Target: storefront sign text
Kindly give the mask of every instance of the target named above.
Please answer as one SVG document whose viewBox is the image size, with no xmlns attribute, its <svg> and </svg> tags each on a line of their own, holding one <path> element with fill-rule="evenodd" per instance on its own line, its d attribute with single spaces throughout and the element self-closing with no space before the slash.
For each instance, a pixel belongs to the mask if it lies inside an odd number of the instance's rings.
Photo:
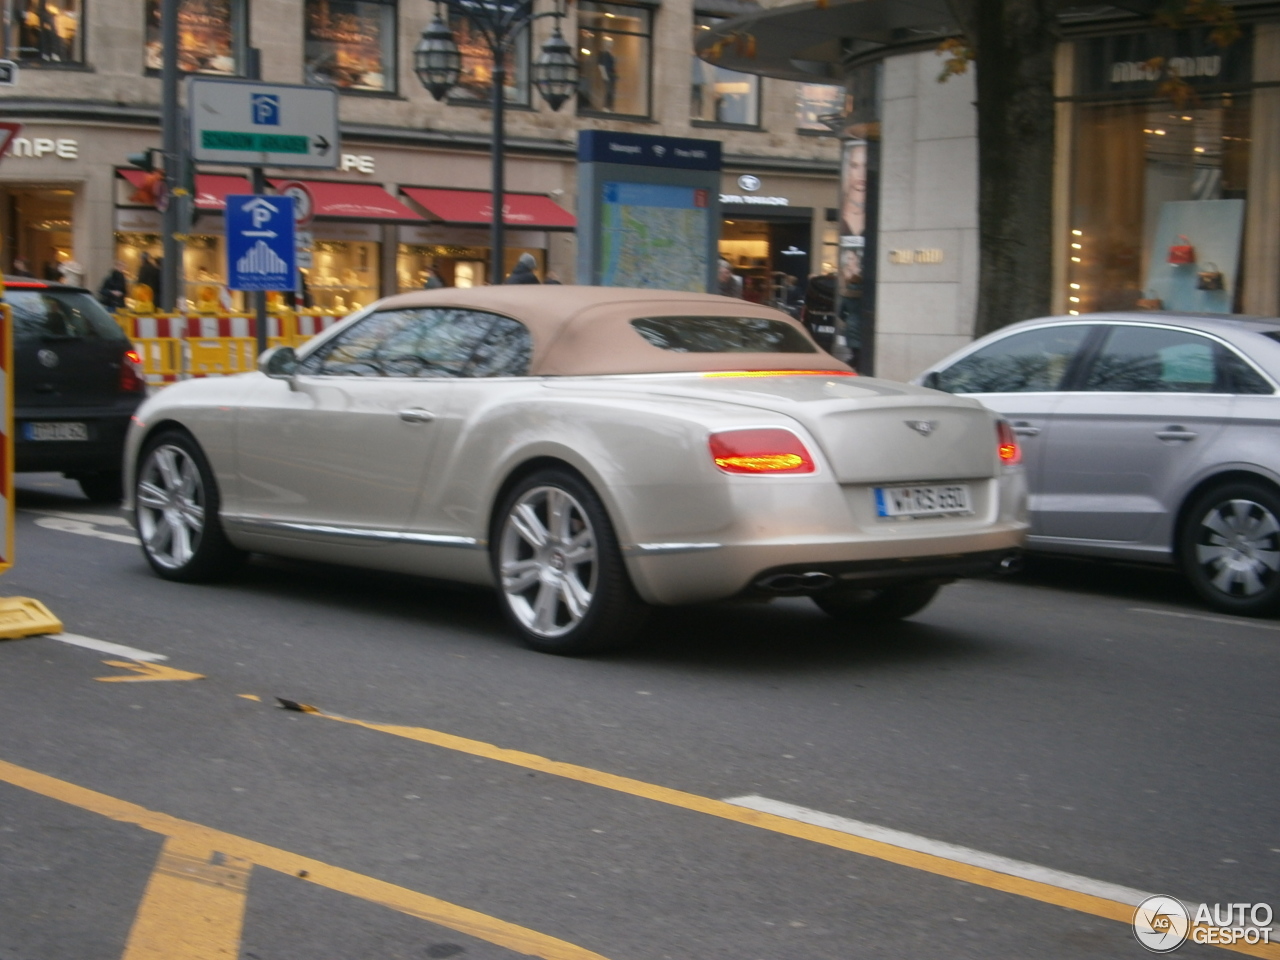
<svg viewBox="0 0 1280 960">
<path fill-rule="evenodd" d="M 344 171 L 355 170 L 362 173 L 372 175 L 375 171 L 375 158 L 370 155 L 359 155 L 343 153 L 340 159 L 339 168 Z"/>
<path fill-rule="evenodd" d="M 721 204 L 735 204 L 777 206 L 789 206 L 789 199 L 785 197 L 744 195 L 720 194 L 720 200 Z"/>
<path fill-rule="evenodd" d="M 78 141 L 74 139 L 29 138 L 19 137 L 13 140 L 10 150 L 9 155 L 15 157 L 23 157 L 42 158 L 49 155 L 54 155 L 62 159 L 71 160 L 78 159 Z"/>
<path fill-rule="evenodd" d="M 944 259 L 944 250 L 936 248 L 923 248 L 921 249 L 898 249 L 890 250 L 888 254 L 890 263 L 899 265 L 920 264 L 941 264 Z"/>
</svg>

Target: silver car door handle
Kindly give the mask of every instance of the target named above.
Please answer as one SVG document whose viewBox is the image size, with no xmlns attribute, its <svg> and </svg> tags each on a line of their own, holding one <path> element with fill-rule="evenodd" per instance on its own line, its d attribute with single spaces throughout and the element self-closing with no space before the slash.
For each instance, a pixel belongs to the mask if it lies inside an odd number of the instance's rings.
<svg viewBox="0 0 1280 960">
<path fill-rule="evenodd" d="M 422 408 L 408 408 L 399 411 L 398 415 L 403 421 L 411 423 L 427 423 L 433 421 L 435 417 L 434 413 Z"/>
<path fill-rule="evenodd" d="M 1197 433 L 1180 427 L 1171 427 L 1156 432 L 1156 437 L 1162 440 L 1183 441 L 1188 441 L 1196 439 L 1198 435 Z"/>
<path fill-rule="evenodd" d="M 1015 421 L 1012 425 L 1013 430 L 1016 435 L 1023 436 L 1036 436 L 1041 432 L 1041 428 L 1034 426 L 1026 421 Z"/>
</svg>

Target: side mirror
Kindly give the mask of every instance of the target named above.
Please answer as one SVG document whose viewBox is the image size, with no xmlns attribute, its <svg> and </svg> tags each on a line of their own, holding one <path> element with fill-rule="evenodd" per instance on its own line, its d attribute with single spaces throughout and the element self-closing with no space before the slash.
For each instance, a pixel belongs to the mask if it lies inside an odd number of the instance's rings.
<svg viewBox="0 0 1280 960">
<path fill-rule="evenodd" d="M 267 376 L 274 379 L 292 380 L 296 374 L 298 366 L 298 361 L 294 348 L 289 346 L 279 346 L 264 351 L 260 356 L 258 362 L 258 368 Z"/>
</svg>

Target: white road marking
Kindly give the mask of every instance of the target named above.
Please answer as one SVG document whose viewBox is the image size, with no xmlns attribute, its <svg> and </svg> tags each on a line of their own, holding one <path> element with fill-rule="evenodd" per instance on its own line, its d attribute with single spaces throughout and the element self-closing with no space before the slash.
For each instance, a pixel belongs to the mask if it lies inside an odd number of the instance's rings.
<svg viewBox="0 0 1280 960">
<path fill-rule="evenodd" d="M 49 529 L 139 546 L 141 541 L 135 536 L 98 529 L 96 522 L 84 519 L 84 515 L 64 514 L 43 516 L 35 520 L 36 525 Z M 124 526 L 128 526 L 128 521 L 117 517 L 110 517 L 111 521 L 122 521 Z"/>
<path fill-rule="evenodd" d="M 1272 631 L 1280 631 L 1280 625 L 1249 619 L 1194 614 L 1146 608 L 1129 608 L 1129 612 L 1167 616 L 1183 619 L 1197 620 Z"/>
<path fill-rule="evenodd" d="M 1052 885 L 1077 892 L 1135 906 L 1151 895 L 1139 890 L 1064 872 L 965 847 L 843 817 L 755 795 L 733 798 L 727 798 L 724 802 L 869 839 L 1028 880 Z"/>
<path fill-rule="evenodd" d="M 155 662 L 169 659 L 166 655 L 158 654 L 103 640 L 70 633 L 46 634 L 46 638 L 72 645 L 127 658 L 142 662 Z"/>
<path fill-rule="evenodd" d="M 24 508 L 23 512 L 28 512 L 69 519 L 79 520 L 102 526 L 131 527 L 130 521 L 125 517 L 118 515 L 105 515 L 68 511 L 46 510 Z"/>
</svg>

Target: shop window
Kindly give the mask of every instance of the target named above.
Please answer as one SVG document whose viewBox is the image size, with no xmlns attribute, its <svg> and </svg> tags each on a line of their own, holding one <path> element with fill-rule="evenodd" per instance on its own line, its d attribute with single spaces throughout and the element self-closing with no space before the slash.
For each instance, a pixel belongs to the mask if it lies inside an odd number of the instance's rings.
<svg viewBox="0 0 1280 960">
<path fill-rule="evenodd" d="M 348 241 L 316 240 L 314 248 L 313 267 L 303 272 L 309 295 L 315 308 L 341 314 L 357 310 L 379 297 L 379 243 L 364 241 Z"/>
<path fill-rule="evenodd" d="M 845 94 L 843 87 L 820 84 L 796 83 L 796 130 L 813 133 L 832 134 L 833 130 L 821 119 L 825 117 L 839 116 L 843 113 Z"/>
<path fill-rule="evenodd" d="M 246 0 L 179 0 L 178 15 L 179 48 L 178 65 L 182 72 L 232 76 L 240 74 L 245 40 Z M 162 67 L 161 0 L 146 0 L 146 69 L 158 72 Z"/>
<path fill-rule="evenodd" d="M 579 113 L 615 114 L 645 117 L 649 116 L 652 13 L 644 7 L 581 0 L 578 6 L 578 30 L 580 65 L 579 97 Z"/>
<path fill-rule="evenodd" d="M 1066 302 L 1070 313 L 1148 308 L 1228 313 L 1237 311 L 1250 140 L 1250 97 L 1246 94 L 1226 94 L 1215 97 L 1204 96 L 1184 108 L 1165 102 L 1081 104 L 1076 107 L 1072 191 L 1066 248 Z M 1173 246 L 1191 248 L 1174 254 Z"/>
<path fill-rule="evenodd" d="M 396 88 L 395 44 L 396 18 L 395 0 L 305 0 L 305 73 L 308 84 L 331 85 L 347 91 L 394 92 Z"/>
<path fill-rule="evenodd" d="M 83 62 L 83 0 L 7 0 L 8 9 L 5 21 L 8 31 L 7 44 L 8 56 L 26 65 L 41 64 L 77 64 Z"/>
<path fill-rule="evenodd" d="M 466 103 L 473 102 L 487 104 L 492 102 L 493 59 L 488 43 L 482 33 L 474 28 L 466 18 L 454 15 L 450 19 L 450 25 L 462 56 L 461 71 L 458 83 L 449 93 L 449 100 Z M 529 31 L 525 27 L 514 39 L 505 61 L 505 100 L 510 104 L 529 105 Z"/>
<path fill-rule="evenodd" d="M 705 61 L 695 55 L 692 60 L 691 119 L 710 123 L 749 126 L 759 126 L 759 76 L 726 69 Z M 713 26 L 725 19 L 711 16 L 694 16 L 694 37 L 695 43 L 699 33 L 711 30 Z"/>
<path fill-rule="evenodd" d="M 488 250 L 484 248 L 450 244 L 401 244 L 397 248 L 397 286 L 400 293 L 427 288 L 433 273 L 443 286 L 465 288 L 484 285 L 486 277 Z"/>
</svg>

